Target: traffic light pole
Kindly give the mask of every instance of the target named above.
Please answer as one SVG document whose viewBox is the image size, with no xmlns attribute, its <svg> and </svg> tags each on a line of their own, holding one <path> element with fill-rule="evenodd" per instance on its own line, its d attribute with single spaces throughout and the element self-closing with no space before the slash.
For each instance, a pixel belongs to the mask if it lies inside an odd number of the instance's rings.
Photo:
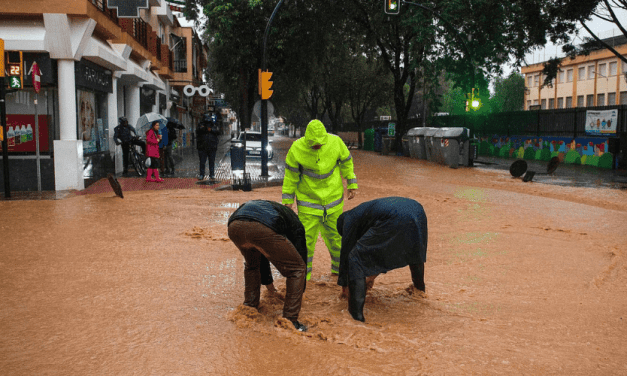
<svg viewBox="0 0 627 376">
<path fill-rule="evenodd" d="M 268 177 L 268 152 L 267 148 L 268 144 L 268 124 L 267 103 L 267 99 L 261 99 L 261 133 L 262 137 L 261 164 L 261 177 Z M 276 6 L 267 24 L 263 39 L 263 50 L 261 71 L 265 72 L 267 68 L 266 65 L 266 52 L 267 40 L 271 24 L 284 0 L 280 0 Z"/>
</svg>

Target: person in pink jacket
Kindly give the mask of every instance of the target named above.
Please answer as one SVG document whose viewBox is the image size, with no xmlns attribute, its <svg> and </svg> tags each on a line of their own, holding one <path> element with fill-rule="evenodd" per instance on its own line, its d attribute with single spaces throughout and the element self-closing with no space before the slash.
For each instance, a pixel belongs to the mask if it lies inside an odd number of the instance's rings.
<svg viewBox="0 0 627 376">
<path fill-rule="evenodd" d="M 162 137 L 159 130 L 160 126 L 160 121 L 154 121 L 150 129 L 146 133 L 146 155 L 149 160 L 150 158 L 150 164 L 147 170 L 146 182 L 163 182 L 164 180 L 159 177 L 159 172 L 158 168 L 160 163 L 159 158 L 159 143 Z M 155 178 L 152 178 L 153 174 Z"/>
</svg>

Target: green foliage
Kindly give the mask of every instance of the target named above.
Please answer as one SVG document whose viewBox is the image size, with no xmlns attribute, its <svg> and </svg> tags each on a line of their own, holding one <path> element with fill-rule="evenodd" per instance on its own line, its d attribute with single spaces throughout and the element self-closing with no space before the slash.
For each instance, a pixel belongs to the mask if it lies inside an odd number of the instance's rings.
<svg viewBox="0 0 627 376">
<path fill-rule="evenodd" d="M 498 147 L 493 147 L 492 152 L 493 150 L 493 155 L 495 156 L 499 156 L 500 154 L 500 148 Z"/>
<path fill-rule="evenodd" d="M 598 163 L 598 167 L 608 169 L 612 169 L 613 158 L 613 154 L 609 152 L 605 152 L 599 159 Z"/>
<path fill-rule="evenodd" d="M 522 146 L 515 150 L 514 153 L 516 157 L 517 158 L 522 159 L 525 155 L 525 150 Z"/>
<path fill-rule="evenodd" d="M 477 151 L 479 155 L 491 155 L 491 149 L 493 149 L 493 146 L 489 143 L 487 141 L 483 141 L 479 143 L 478 149 Z"/>
<path fill-rule="evenodd" d="M 551 157 L 551 153 L 547 146 L 546 145 L 543 149 L 539 150 L 540 154 L 540 158 L 536 158 L 536 159 L 544 161 L 550 161 Z"/>
<path fill-rule="evenodd" d="M 524 77 L 517 72 L 512 72 L 507 78 L 497 77 L 494 81 L 494 93 L 490 98 L 490 107 L 493 113 L 494 112 L 522 111 L 524 107 L 524 94 L 525 86 Z"/>
<path fill-rule="evenodd" d="M 575 150 L 569 150 L 566 154 L 564 161 L 566 163 L 571 164 L 575 164 L 580 165 L 581 163 L 581 155 Z"/>
</svg>

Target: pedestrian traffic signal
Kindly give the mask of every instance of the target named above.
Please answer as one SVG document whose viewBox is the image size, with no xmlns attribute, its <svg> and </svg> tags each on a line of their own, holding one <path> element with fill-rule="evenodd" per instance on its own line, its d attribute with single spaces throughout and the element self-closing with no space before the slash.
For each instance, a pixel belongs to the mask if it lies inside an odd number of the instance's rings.
<svg viewBox="0 0 627 376">
<path fill-rule="evenodd" d="M 385 6 L 385 13 L 387 14 L 394 15 L 398 15 L 400 12 L 400 6 L 401 0 L 384 0 Z"/>
<path fill-rule="evenodd" d="M 23 60 L 22 51 L 8 51 L 6 54 L 7 57 L 6 62 L 6 70 L 8 71 L 9 81 L 9 86 L 14 89 L 21 89 L 23 85 L 22 81 L 23 69 Z"/>
<path fill-rule="evenodd" d="M 271 89 L 273 82 L 274 81 L 270 81 L 273 73 L 267 71 L 263 72 L 259 68 L 259 94 L 262 100 L 267 100 L 272 96 L 273 92 Z"/>
</svg>

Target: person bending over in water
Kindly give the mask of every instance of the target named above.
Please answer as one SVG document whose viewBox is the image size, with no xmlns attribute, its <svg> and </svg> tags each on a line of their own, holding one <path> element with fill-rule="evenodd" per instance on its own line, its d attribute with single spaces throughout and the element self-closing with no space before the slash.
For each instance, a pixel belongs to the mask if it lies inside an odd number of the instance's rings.
<svg viewBox="0 0 627 376">
<path fill-rule="evenodd" d="M 306 271 L 307 249 L 305 237 L 305 230 L 298 217 L 292 210 L 285 206 L 275 202 L 263 200 L 253 200 L 245 203 L 236 210 L 230 217 L 228 221 L 228 236 L 241 252 L 245 260 L 244 276 L 245 280 L 244 305 L 257 308 L 259 304 L 261 283 L 267 285 L 269 291 L 275 292 L 269 265 L 270 261 L 286 279 L 286 293 L 283 311 L 283 317 L 291 321 L 298 331 L 307 331 L 307 327 L 297 320 L 301 309 L 302 299 L 306 284 Z"/>
<path fill-rule="evenodd" d="M 363 313 L 367 284 L 370 289 L 379 274 L 395 269 L 409 266 L 414 287 L 419 290 L 425 292 L 424 273 L 424 265 L 426 258 L 428 232 L 426 215 L 421 204 L 414 200 L 400 197 L 389 197 L 377 199 L 363 203 L 351 210 L 345 212 L 338 217 L 337 227 L 342 239 L 338 285 L 342 286 L 342 296 L 348 296 L 350 314 L 356 321 L 365 321 Z"/>
</svg>

